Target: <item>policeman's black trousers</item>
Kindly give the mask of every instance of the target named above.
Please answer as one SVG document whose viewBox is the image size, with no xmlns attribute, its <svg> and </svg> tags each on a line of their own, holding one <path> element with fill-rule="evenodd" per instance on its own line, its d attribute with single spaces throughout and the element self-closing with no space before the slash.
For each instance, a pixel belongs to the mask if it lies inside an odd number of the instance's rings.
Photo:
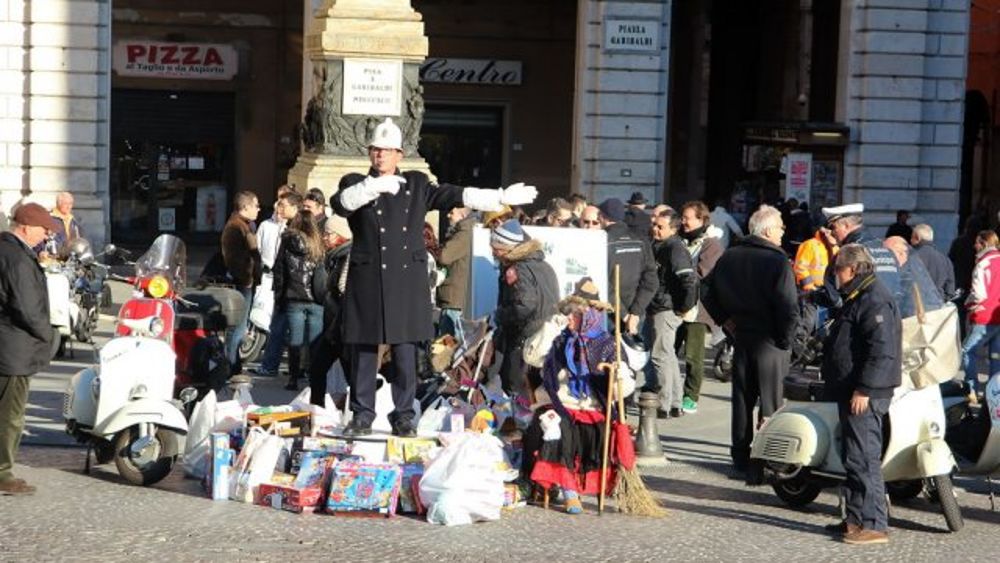
<svg viewBox="0 0 1000 563">
<path fill-rule="evenodd" d="M 843 401 L 838 404 L 839 417 L 842 430 L 842 458 L 846 475 L 846 480 L 843 486 L 848 523 L 858 525 L 870 530 L 885 531 L 888 526 L 887 506 L 885 498 L 885 486 L 881 471 L 882 439 L 882 430 L 884 418 L 888 411 L 891 398 L 869 399 L 869 408 L 860 415 L 851 415 L 849 402 Z"/>
<path fill-rule="evenodd" d="M 370 344 L 350 344 L 345 347 L 351 352 L 347 355 L 351 358 L 349 364 L 350 403 L 355 421 L 363 425 L 370 425 L 375 419 L 376 376 L 378 372 L 378 345 Z M 390 414 L 390 422 L 414 421 L 415 413 L 413 406 L 416 390 L 416 343 L 391 344 L 391 369 L 383 369 L 383 374 L 392 387 L 392 397 L 396 409 Z"/>
<path fill-rule="evenodd" d="M 783 403 L 783 379 L 788 374 L 790 362 L 790 351 L 781 349 L 766 341 L 749 341 L 737 337 L 734 347 L 733 362 L 731 436 L 732 443 L 731 456 L 735 467 L 745 469 L 749 461 L 750 449 L 754 431 L 753 411 L 759 400 L 760 406 L 758 415 L 761 419 L 771 416 Z"/>
</svg>

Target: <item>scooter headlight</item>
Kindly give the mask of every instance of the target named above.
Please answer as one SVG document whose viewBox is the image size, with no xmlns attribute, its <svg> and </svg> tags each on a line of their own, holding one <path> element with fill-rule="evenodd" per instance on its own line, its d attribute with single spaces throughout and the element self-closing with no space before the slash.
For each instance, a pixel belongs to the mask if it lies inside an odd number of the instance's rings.
<svg viewBox="0 0 1000 563">
<path fill-rule="evenodd" d="M 155 276 L 148 282 L 147 290 L 151 297 L 158 299 L 167 295 L 170 290 L 170 283 L 165 276 Z"/>
</svg>

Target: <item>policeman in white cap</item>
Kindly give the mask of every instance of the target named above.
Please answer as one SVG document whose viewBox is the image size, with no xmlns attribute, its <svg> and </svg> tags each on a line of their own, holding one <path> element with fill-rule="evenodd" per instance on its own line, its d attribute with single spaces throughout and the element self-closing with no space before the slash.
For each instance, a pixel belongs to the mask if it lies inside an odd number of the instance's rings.
<svg viewBox="0 0 1000 563">
<path fill-rule="evenodd" d="M 395 409 L 390 417 L 394 435 L 414 436 L 416 369 L 417 343 L 433 339 L 427 259 L 423 238 L 425 214 L 432 209 L 446 212 L 455 207 L 465 207 L 485 211 L 499 211 L 505 205 L 531 204 L 537 194 L 535 187 L 518 183 L 502 189 L 482 189 L 432 183 L 424 173 L 417 171 L 400 172 L 398 166 L 404 155 L 401 129 L 388 118 L 376 127 L 368 148 L 371 167 L 366 175 L 354 173 L 344 176 L 332 201 L 335 213 L 347 218 L 354 238 L 343 305 L 344 341 L 351 349 L 350 373 L 352 420 L 344 433 L 349 436 L 370 434 L 375 414 L 376 372 L 378 368 L 378 345 L 385 344 L 391 347 L 392 369 L 383 373 L 391 383 Z"/>
<path fill-rule="evenodd" d="M 902 291 L 898 262 L 894 254 L 884 247 L 881 240 L 867 235 L 864 229 L 863 216 L 864 206 L 861 202 L 839 206 L 822 208 L 822 212 L 833 235 L 840 248 L 849 244 L 860 244 L 866 248 L 872 256 L 877 275 L 899 302 Z M 843 302 L 837 287 L 835 270 L 832 264 L 825 272 L 824 285 L 813 292 L 812 297 L 814 302 L 823 307 L 839 308 Z"/>
</svg>

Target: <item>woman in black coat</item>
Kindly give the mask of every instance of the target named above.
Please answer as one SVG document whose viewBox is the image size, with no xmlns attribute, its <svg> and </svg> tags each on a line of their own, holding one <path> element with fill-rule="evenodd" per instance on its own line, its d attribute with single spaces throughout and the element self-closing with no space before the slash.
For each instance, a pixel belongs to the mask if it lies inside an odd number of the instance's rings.
<svg viewBox="0 0 1000 563">
<path fill-rule="evenodd" d="M 275 306 L 283 310 L 288 317 L 289 329 L 289 381 L 285 389 L 297 390 L 297 383 L 303 372 L 301 362 L 303 348 L 309 346 L 318 339 L 323 329 L 323 316 L 322 295 L 316 295 L 314 279 L 318 267 L 322 271 L 324 246 L 317 226 L 308 210 L 299 212 L 282 235 L 273 270 L 273 288 L 275 299 Z M 318 286 L 325 288 L 325 282 Z"/>
</svg>

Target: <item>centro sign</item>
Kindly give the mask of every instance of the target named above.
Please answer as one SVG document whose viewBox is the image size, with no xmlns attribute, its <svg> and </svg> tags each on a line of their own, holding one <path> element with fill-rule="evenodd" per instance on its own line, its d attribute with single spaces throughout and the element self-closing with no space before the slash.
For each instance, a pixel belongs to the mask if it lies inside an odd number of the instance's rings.
<svg viewBox="0 0 1000 563">
<path fill-rule="evenodd" d="M 238 71 L 238 53 L 232 45 L 221 44 L 175 43 L 155 42 L 140 40 L 126 40 L 117 42 L 113 47 L 112 60 L 113 69 L 119 76 L 221 80 L 230 80 Z"/>
<path fill-rule="evenodd" d="M 485 59 L 427 58 L 420 68 L 420 81 L 428 83 L 441 83 L 507 86 L 521 85 L 522 79 L 522 63 L 517 61 Z"/>
</svg>

